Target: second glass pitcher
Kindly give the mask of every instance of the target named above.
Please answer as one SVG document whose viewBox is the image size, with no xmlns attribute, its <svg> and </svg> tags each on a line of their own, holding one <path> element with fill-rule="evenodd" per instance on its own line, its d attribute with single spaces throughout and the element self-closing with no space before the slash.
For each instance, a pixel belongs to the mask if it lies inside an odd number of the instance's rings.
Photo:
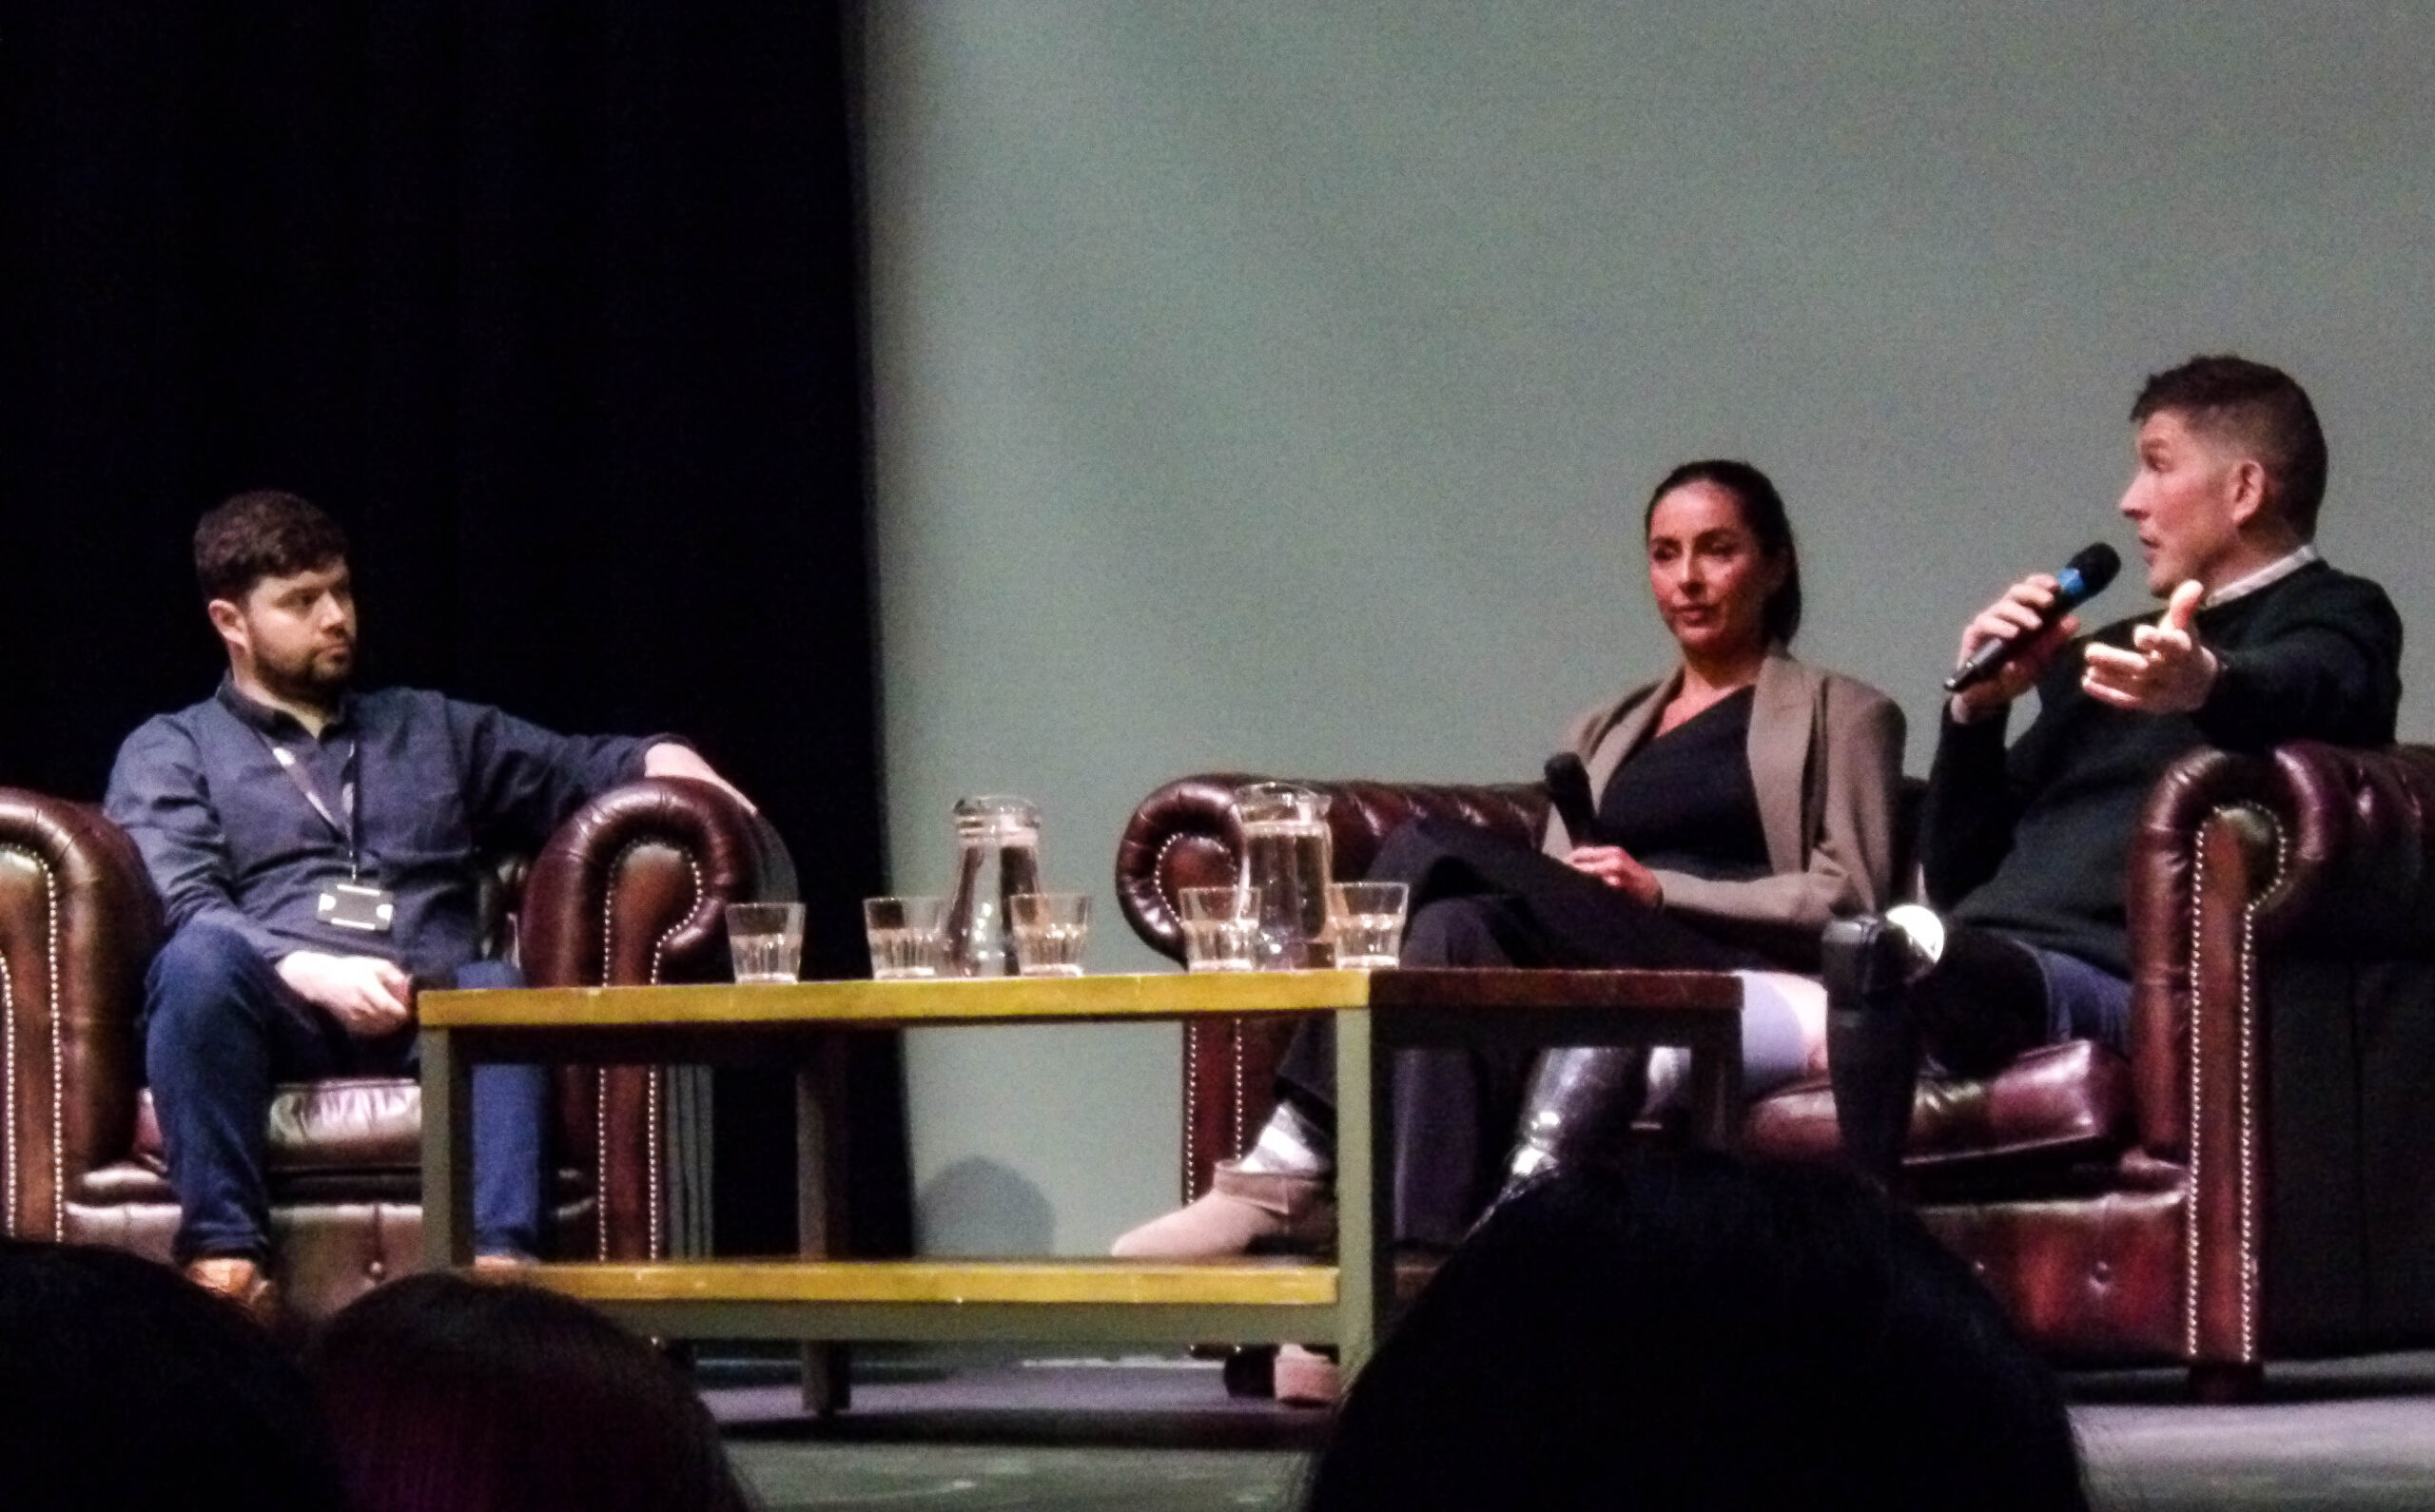
<svg viewBox="0 0 2435 1512">
<path fill-rule="evenodd" d="M 1030 801 L 1015 796 L 993 795 L 964 798 L 955 804 L 954 816 L 959 852 L 956 881 L 945 921 L 946 973 L 970 978 L 1018 975 L 1005 901 L 1014 895 L 1040 891 L 1040 814 Z"/>
<path fill-rule="evenodd" d="M 1329 941 L 1326 886 L 1332 876 L 1332 840 L 1326 818 L 1329 801 L 1325 795 L 1295 784 L 1268 782 L 1239 787 L 1233 796 L 1234 812 L 1244 845 L 1238 885 L 1258 889 L 1259 936 L 1254 964 L 1264 969 L 1323 968 L 1333 964 L 1333 948 Z"/>
</svg>

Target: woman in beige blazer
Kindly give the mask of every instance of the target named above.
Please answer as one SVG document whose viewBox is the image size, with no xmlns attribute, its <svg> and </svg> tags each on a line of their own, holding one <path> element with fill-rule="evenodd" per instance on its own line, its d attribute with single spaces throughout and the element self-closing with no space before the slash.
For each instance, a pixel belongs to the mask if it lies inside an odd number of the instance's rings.
<svg viewBox="0 0 2435 1512">
<path fill-rule="evenodd" d="M 1681 967 L 1745 971 L 1745 1087 L 1760 1093 L 1822 1061 L 1823 995 L 1787 973 L 1813 968 L 1820 930 L 1836 916 L 1880 910 L 1892 901 L 1904 724 L 1897 706 L 1865 684 L 1795 661 L 1787 652 L 1802 609 L 1797 551 L 1780 495 L 1760 471 L 1719 459 L 1678 467 L 1651 494 L 1643 523 L 1650 589 L 1681 655 L 1669 675 L 1582 715 L 1565 737 L 1587 769 L 1596 834 L 1576 836 L 1554 815 L 1537 855 L 1468 826 L 1416 823 L 1390 837 L 1371 873 L 1409 882 L 1415 905 L 1405 941 L 1405 964 Z M 1211 1194 L 1119 1239 L 1117 1253 L 1145 1257 L 1216 1254 L 1317 1240 L 1333 1226 L 1324 1197 L 1333 1131 L 1333 1043 L 1312 1019 L 1279 1068 L 1280 1108 L 1249 1156 L 1221 1166 Z M 1396 1068 L 1396 1229 L 1398 1237 L 1443 1244 L 1457 1239 L 1502 1179 L 1523 1067 L 1466 1053 L 1407 1053 Z M 1663 1096 L 1668 1064 L 1605 1051 L 1562 1051 L 1544 1057 L 1526 1100 L 1521 1167 Z"/>
</svg>

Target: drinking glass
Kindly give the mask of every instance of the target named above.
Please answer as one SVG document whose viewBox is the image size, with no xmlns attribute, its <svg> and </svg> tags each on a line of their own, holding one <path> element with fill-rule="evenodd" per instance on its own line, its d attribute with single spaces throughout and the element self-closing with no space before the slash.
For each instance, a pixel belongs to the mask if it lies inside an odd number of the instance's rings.
<svg viewBox="0 0 2435 1512">
<path fill-rule="evenodd" d="M 945 900 L 935 895 L 867 898 L 863 906 L 874 980 L 932 979 L 941 975 L 945 965 Z"/>
<path fill-rule="evenodd" d="M 1327 887 L 1330 925 L 1334 941 L 1334 965 L 1344 969 L 1389 969 L 1398 963 L 1409 890 L 1404 882 L 1363 882 L 1332 883 Z"/>
<path fill-rule="evenodd" d="M 799 976 L 805 908 L 801 902 L 729 903 L 725 912 L 733 976 L 736 983 L 761 984 L 793 982 Z"/>
<path fill-rule="evenodd" d="M 1081 958 L 1088 936 L 1089 896 L 1077 893 L 1018 893 L 1007 898 L 1009 931 L 1020 975 L 1027 976 L 1076 977 L 1082 974 Z"/>
<path fill-rule="evenodd" d="M 1260 935 L 1260 900 L 1257 888 L 1232 886 L 1201 886 L 1179 890 L 1179 920 L 1183 931 L 1187 970 L 1194 972 L 1241 972 L 1254 970 Z"/>
</svg>

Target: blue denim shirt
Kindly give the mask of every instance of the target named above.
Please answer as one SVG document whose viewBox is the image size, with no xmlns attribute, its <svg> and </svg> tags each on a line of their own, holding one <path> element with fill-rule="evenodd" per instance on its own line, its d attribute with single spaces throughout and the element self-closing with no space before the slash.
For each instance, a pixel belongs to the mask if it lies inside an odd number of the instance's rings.
<svg viewBox="0 0 2435 1512">
<path fill-rule="evenodd" d="M 492 708 L 406 688 L 349 695 L 318 739 L 290 715 L 255 704 L 224 680 L 213 698 L 142 725 L 121 746 L 108 784 L 105 811 L 135 840 L 174 930 L 205 923 L 234 930 L 273 961 L 300 949 L 383 957 L 422 977 L 451 973 L 478 954 L 475 861 L 484 850 L 536 849 L 586 799 L 641 773 L 643 752 L 661 739 L 561 736 Z M 386 935 L 338 928 L 318 918 L 318 899 L 331 884 L 347 881 L 359 863 L 362 880 L 395 894 L 395 923 Z M 360 813 L 359 863 L 350 863 L 349 807 Z M 309 802 L 296 777 L 308 779 L 330 818 Z M 295 776 L 275 759 L 274 746 L 289 751 Z M 357 785 L 355 805 L 341 797 L 350 774 Z"/>
</svg>

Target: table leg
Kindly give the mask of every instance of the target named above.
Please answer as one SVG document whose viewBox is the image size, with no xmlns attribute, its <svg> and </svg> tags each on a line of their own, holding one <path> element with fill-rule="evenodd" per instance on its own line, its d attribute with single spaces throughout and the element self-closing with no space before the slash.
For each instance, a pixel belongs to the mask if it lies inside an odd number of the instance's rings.
<svg viewBox="0 0 2435 1512">
<path fill-rule="evenodd" d="M 423 1252 L 426 1266 L 433 1270 L 462 1269 L 473 1263 L 471 1098 L 470 1071 L 449 1030 L 423 1029 L 419 1043 L 422 1088 L 421 1149 Z"/>
<path fill-rule="evenodd" d="M 844 1048 L 832 1036 L 823 1036 L 796 1072 L 797 1180 L 799 1251 L 808 1258 L 828 1258 L 844 1249 L 842 1193 L 833 1178 L 842 1175 L 843 1092 L 840 1058 Z M 850 1405 L 847 1346 L 834 1342 L 808 1341 L 803 1345 L 802 1405 L 807 1412 L 827 1418 Z"/>
<path fill-rule="evenodd" d="M 1368 1009 L 1342 1009 L 1335 1011 L 1337 1098 L 1336 1170 L 1339 1340 L 1339 1359 L 1347 1379 L 1366 1361 L 1388 1312 L 1393 1289 L 1391 1181 L 1383 1179 L 1392 1129 L 1390 1054 L 1373 1039 L 1373 1017 Z"/>
<path fill-rule="evenodd" d="M 1738 1036 L 1731 1044 L 1695 1044 L 1691 1049 L 1688 1077 L 1693 1118 L 1700 1140 L 1713 1148 L 1727 1149 L 1737 1144 L 1742 1115 L 1742 1057 Z"/>
</svg>

